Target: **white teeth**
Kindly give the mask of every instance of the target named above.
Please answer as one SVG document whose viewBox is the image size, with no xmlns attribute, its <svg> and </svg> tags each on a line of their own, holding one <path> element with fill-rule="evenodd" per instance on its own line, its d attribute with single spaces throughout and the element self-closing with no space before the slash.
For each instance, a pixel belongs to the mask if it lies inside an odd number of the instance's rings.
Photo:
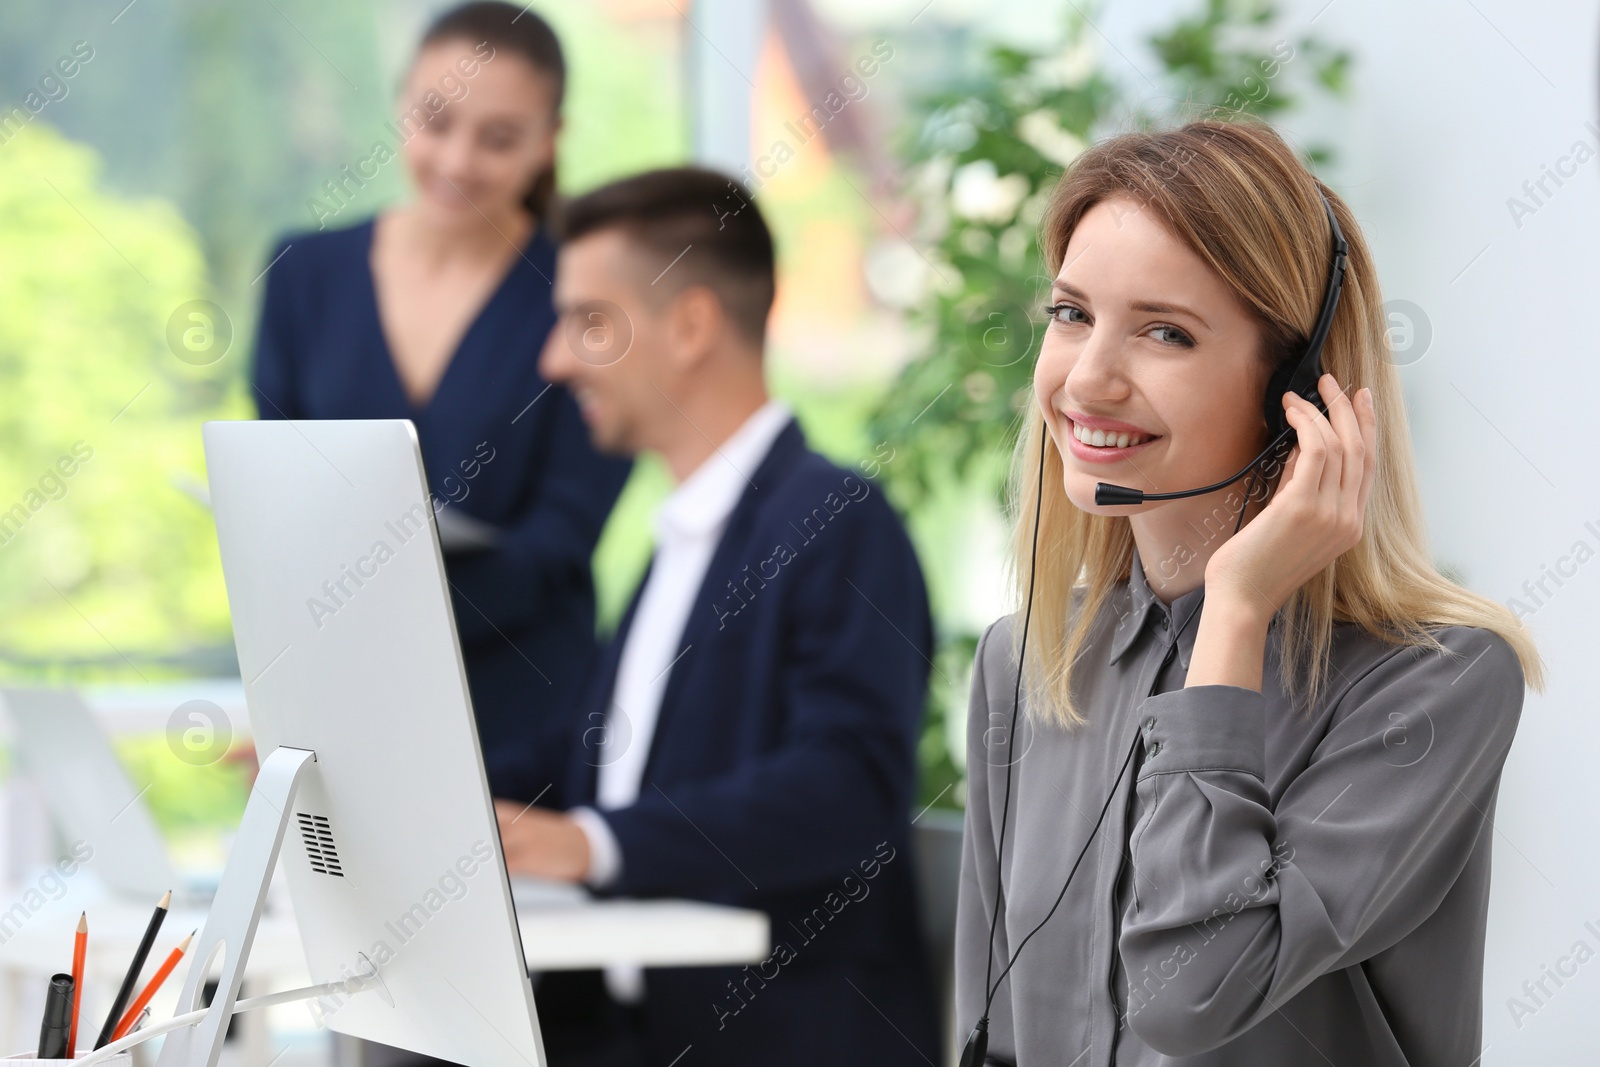
<svg viewBox="0 0 1600 1067">
<path fill-rule="evenodd" d="M 1092 430 L 1073 422 L 1073 435 L 1080 441 L 1094 447 L 1109 447 L 1124 448 L 1146 442 L 1152 438 L 1146 435 L 1124 433 L 1126 432 L 1110 433 L 1100 430 Z"/>
</svg>

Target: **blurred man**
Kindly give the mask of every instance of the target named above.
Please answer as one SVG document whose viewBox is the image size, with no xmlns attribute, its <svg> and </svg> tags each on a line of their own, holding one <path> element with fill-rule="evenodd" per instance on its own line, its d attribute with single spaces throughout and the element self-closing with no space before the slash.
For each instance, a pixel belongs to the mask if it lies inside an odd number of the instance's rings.
<svg viewBox="0 0 1600 1067">
<path fill-rule="evenodd" d="M 758 909 L 771 917 L 772 955 L 750 966 L 544 974 L 536 997 L 553 1064 L 925 1064 L 939 1057 L 931 988 L 921 947 L 908 839 L 917 742 L 933 643 L 922 575 L 904 529 L 875 485 L 811 452 L 787 408 L 768 397 L 763 372 L 764 333 L 775 290 L 772 237 L 745 189 L 722 173 L 688 168 L 647 173 L 594 191 L 566 207 L 555 295 L 560 321 L 542 353 L 541 373 L 571 388 L 597 447 L 621 455 L 656 453 L 677 484 L 656 517 L 656 556 L 590 688 L 564 815 L 502 802 L 498 809 L 508 865 L 516 872 L 585 882 L 600 892 L 632 897 L 685 897 Z"/>
</svg>

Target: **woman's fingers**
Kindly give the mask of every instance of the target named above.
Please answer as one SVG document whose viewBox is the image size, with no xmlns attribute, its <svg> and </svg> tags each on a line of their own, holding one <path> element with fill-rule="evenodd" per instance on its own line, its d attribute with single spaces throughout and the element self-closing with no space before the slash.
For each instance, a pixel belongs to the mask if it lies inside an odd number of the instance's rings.
<svg viewBox="0 0 1600 1067">
<path fill-rule="evenodd" d="M 1365 472 L 1364 458 L 1366 450 L 1360 426 L 1350 397 L 1329 373 L 1319 383 L 1319 389 L 1328 407 L 1327 417 L 1339 441 L 1343 459 L 1339 489 L 1343 500 L 1352 510 L 1356 505 L 1359 491 Z"/>
<path fill-rule="evenodd" d="M 1301 458 L 1315 464 L 1306 471 L 1300 491 L 1317 514 L 1341 540 L 1353 543 L 1363 532 L 1366 502 L 1375 477 L 1376 457 L 1376 419 L 1370 389 L 1363 389 L 1354 400 L 1344 392 L 1332 375 L 1325 374 L 1318 381 L 1319 392 L 1328 408 L 1326 416 L 1304 398 L 1291 393 L 1285 395 L 1286 414 L 1297 433 Z"/>
<path fill-rule="evenodd" d="M 1294 398 L 1289 394 L 1285 394 L 1285 419 L 1296 432 L 1296 442 L 1291 452 L 1292 462 L 1286 466 L 1278 495 L 1285 496 L 1292 492 L 1304 493 L 1307 482 L 1314 487 L 1320 479 L 1323 450 L 1307 448 L 1308 438 L 1313 431 L 1308 425 L 1303 410 L 1294 404 Z"/>
<path fill-rule="evenodd" d="M 1286 418 L 1296 429 L 1306 480 L 1304 490 L 1309 498 L 1316 498 L 1327 492 L 1327 486 L 1338 487 L 1342 457 L 1337 437 L 1316 407 L 1297 394 L 1287 393 L 1285 397 L 1287 405 Z"/>
<path fill-rule="evenodd" d="M 1308 412 L 1322 437 L 1329 454 L 1319 486 L 1319 494 L 1337 496 L 1343 483 L 1346 458 L 1342 440 L 1329 418 L 1313 404 L 1300 398 L 1306 405 Z M 1325 405 L 1329 403 L 1327 393 L 1330 387 L 1331 375 L 1323 374 L 1318 382 L 1318 391 L 1322 395 Z M 1332 390 L 1337 394 L 1338 388 L 1337 383 L 1331 383 Z"/>
<path fill-rule="evenodd" d="M 1289 486 L 1292 482 L 1299 453 L 1298 445 L 1294 445 L 1291 449 L 1285 463 L 1283 471 L 1278 483 L 1280 488 Z"/>
</svg>

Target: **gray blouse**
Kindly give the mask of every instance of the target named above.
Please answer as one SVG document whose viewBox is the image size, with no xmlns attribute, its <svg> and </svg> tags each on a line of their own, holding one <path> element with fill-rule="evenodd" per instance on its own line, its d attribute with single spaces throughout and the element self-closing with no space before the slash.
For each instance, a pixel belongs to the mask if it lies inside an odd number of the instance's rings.
<svg viewBox="0 0 1600 1067">
<path fill-rule="evenodd" d="M 990 626 L 978 645 L 968 729 L 968 788 L 956 950 L 957 1024 L 963 1040 L 984 1009 L 987 938 L 996 897 L 996 847 L 1008 759 L 1013 763 L 1000 921 L 994 937 L 993 975 L 999 977 L 1016 947 L 1052 908 L 1125 762 L 1132 760 L 1065 896 L 998 987 L 991 1012 L 989 1062 L 1070 1067 L 1326 1064 L 1336 1067 L 1469 1066 L 1480 1056 L 1482 976 L 1493 817 L 1501 771 L 1520 716 L 1525 685 L 1519 662 L 1506 640 L 1484 628 L 1450 627 L 1434 631 L 1451 655 L 1383 644 L 1348 623 L 1335 623 L 1325 690 L 1309 713 L 1292 710 L 1277 684 L 1281 614 L 1268 630 L 1262 692 L 1223 684 L 1183 688 L 1203 600 L 1203 586 L 1165 606 L 1149 589 L 1136 553 L 1131 576 L 1109 598 L 1074 672 L 1074 693 L 1089 723 L 1071 731 L 1029 718 L 1026 691 L 1015 739 L 1007 739 L 1016 673 L 1011 616 Z"/>
</svg>

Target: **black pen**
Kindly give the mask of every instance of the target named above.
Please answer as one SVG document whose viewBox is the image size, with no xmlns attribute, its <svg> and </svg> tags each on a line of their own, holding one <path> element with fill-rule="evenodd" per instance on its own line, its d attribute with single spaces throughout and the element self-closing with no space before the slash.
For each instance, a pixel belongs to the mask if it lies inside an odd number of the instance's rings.
<svg viewBox="0 0 1600 1067">
<path fill-rule="evenodd" d="M 127 1006 L 135 984 L 142 970 L 157 934 L 169 908 L 172 894 L 169 889 L 158 904 L 132 960 L 128 971 L 113 1003 L 94 1047 L 98 1049 L 109 1043 L 115 1028 Z"/>
<path fill-rule="evenodd" d="M 52 976 L 46 998 L 39 1042 L 36 1055 L 37 1060 L 68 1058 L 68 1040 L 71 1027 L 72 1006 L 75 985 L 72 974 L 59 973 Z"/>
</svg>

